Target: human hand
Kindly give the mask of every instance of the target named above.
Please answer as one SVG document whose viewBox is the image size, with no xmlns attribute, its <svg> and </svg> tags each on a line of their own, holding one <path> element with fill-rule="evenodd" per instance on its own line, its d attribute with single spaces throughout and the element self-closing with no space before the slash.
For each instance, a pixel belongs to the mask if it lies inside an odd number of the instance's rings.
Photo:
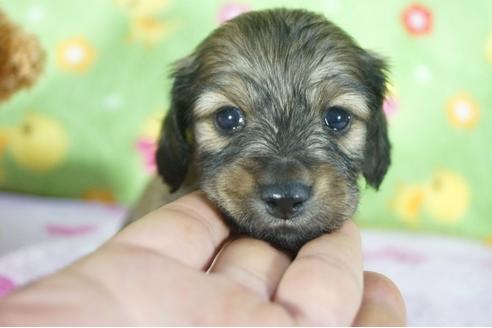
<svg viewBox="0 0 492 328">
<path fill-rule="evenodd" d="M 195 192 L 159 209 L 130 225 L 92 254 L 78 261 L 66 269 L 15 292 L 0 302 L 0 325 L 277 325 L 405 325 L 404 303 L 396 286 L 388 279 L 377 273 L 363 272 L 359 230 L 353 222 L 347 222 L 339 231 L 319 237 L 304 246 L 294 260 L 265 242 L 248 238 L 241 238 L 228 241 L 229 231 L 214 208 L 201 193 Z"/>
</svg>

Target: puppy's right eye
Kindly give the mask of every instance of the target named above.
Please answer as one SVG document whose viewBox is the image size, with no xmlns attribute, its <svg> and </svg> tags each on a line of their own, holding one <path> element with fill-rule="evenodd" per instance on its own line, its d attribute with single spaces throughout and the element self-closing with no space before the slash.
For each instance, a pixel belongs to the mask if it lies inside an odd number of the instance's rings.
<svg viewBox="0 0 492 328">
<path fill-rule="evenodd" d="M 224 106 L 217 111 L 215 119 L 217 127 L 225 132 L 234 132 L 239 130 L 243 127 L 245 123 L 242 111 L 238 108 L 231 106 Z"/>
<path fill-rule="evenodd" d="M 332 130 L 336 132 L 341 132 L 345 130 L 350 125 L 351 117 L 350 113 L 342 107 L 337 106 L 329 107 L 325 114 L 324 120 L 326 125 Z"/>
</svg>

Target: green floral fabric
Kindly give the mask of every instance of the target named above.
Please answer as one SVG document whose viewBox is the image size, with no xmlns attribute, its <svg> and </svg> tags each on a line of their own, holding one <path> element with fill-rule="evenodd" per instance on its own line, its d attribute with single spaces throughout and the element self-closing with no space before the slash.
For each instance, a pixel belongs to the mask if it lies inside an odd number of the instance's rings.
<svg viewBox="0 0 492 328">
<path fill-rule="evenodd" d="M 129 204 L 134 201 L 154 169 L 152 156 L 160 120 L 165 113 L 169 99 L 169 64 L 189 53 L 208 33 L 222 22 L 244 11 L 276 7 L 306 8 L 324 14 L 352 35 L 362 46 L 373 50 L 388 58 L 391 66 L 391 81 L 384 109 L 388 117 L 393 148 L 393 163 L 380 191 L 374 192 L 365 188 L 357 218 L 365 226 L 444 232 L 492 242 L 492 202 L 488 190 L 492 182 L 491 113 L 492 100 L 492 1 L 486 1 L 391 0 L 377 1 L 337 0 L 316 1 L 272 0 L 244 0 L 240 1 L 104 0 L 69 1 L 61 0 L 0 0 L 0 7 L 15 21 L 38 36 L 48 56 L 44 74 L 33 89 L 21 92 L 0 106 L 0 190 L 99 200 Z"/>
</svg>

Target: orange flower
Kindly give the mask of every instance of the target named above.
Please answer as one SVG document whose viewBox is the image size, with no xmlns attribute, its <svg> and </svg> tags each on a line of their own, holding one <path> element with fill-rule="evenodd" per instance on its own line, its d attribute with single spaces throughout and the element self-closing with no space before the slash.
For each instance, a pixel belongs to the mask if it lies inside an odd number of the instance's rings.
<svg viewBox="0 0 492 328">
<path fill-rule="evenodd" d="M 398 186 L 395 196 L 393 199 L 391 204 L 393 209 L 404 222 L 411 226 L 417 226 L 419 222 L 419 217 L 422 205 L 424 198 L 425 192 L 424 188 L 419 185 L 402 185 L 404 184 Z"/>
<path fill-rule="evenodd" d="M 111 204 L 115 203 L 115 198 L 112 193 L 112 192 L 106 189 L 102 188 L 92 188 L 84 193 L 81 198 L 88 201 L 98 202 L 107 204 Z"/>
<path fill-rule="evenodd" d="M 448 118 L 452 124 L 456 127 L 461 128 L 472 128 L 476 125 L 479 118 L 479 106 L 469 95 L 465 93 L 461 93 L 452 98 L 448 103 L 447 110 Z"/>
<path fill-rule="evenodd" d="M 3 151 L 6 147 L 8 142 L 6 133 L 4 134 L 0 129 L 0 155 L 1 155 Z"/>
<path fill-rule="evenodd" d="M 76 37 L 64 41 L 58 45 L 56 55 L 58 65 L 61 69 L 78 73 L 82 73 L 86 71 L 91 64 L 93 63 L 95 55 L 95 51 L 91 44 L 83 37 Z"/>
</svg>

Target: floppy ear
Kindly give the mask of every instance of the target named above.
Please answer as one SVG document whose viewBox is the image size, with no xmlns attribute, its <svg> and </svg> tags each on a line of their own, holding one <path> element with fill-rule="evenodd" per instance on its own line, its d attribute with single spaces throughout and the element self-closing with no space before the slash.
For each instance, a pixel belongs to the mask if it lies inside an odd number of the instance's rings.
<svg viewBox="0 0 492 328">
<path fill-rule="evenodd" d="M 192 57 L 188 57 L 177 62 L 172 76 L 174 80 L 171 93 L 171 106 L 163 123 L 156 153 L 157 170 L 164 182 L 170 186 L 171 192 L 176 191 L 182 184 L 187 174 L 191 153 L 192 146 L 186 135 L 189 125 L 191 119 L 190 115 L 192 84 L 196 74 L 196 69 Z"/>
<path fill-rule="evenodd" d="M 368 184 L 377 190 L 382 182 L 391 162 L 390 157 L 390 152 L 391 146 L 388 137 L 386 116 L 383 111 L 383 105 L 386 89 L 386 65 L 383 60 L 374 55 L 365 51 L 360 55 L 364 81 L 369 88 L 369 92 L 371 116 L 367 124 L 367 133 L 362 172 Z"/>
</svg>

